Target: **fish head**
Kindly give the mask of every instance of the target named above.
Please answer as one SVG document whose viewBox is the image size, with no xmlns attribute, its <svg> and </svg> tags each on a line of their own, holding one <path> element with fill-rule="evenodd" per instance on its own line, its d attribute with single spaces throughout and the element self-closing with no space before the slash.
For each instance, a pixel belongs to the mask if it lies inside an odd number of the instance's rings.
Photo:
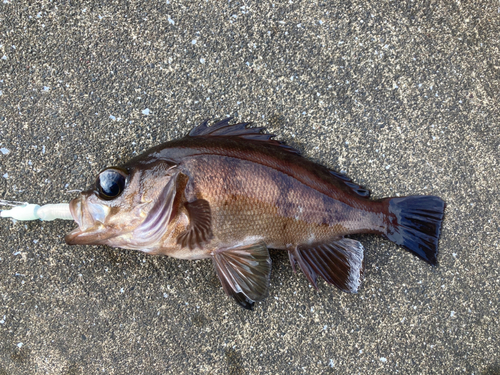
<svg viewBox="0 0 500 375">
<path fill-rule="evenodd" d="M 168 222 L 172 209 L 175 192 L 175 186 L 176 166 L 166 162 L 158 162 L 151 165 L 129 165 L 118 167 L 110 167 L 103 170 L 98 174 L 94 186 L 83 192 L 76 198 L 70 202 L 70 210 L 73 218 L 79 227 L 66 235 L 65 240 L 69 245 L 106 245 L 147 251 L 148 247 L 155 246 L 150 242 L 160 240 L 158 235 L 152 237 L 152 233 L 145 233 L 145 226 L 150 230 L 152 220 L 159 226 L 163 220 L 162 234 L 168 231 Z"/>
</svg>

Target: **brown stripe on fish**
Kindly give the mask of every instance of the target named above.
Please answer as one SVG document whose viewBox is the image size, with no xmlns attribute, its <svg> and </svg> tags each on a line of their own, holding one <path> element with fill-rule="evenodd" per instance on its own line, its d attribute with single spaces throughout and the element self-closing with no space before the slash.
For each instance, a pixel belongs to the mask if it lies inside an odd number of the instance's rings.
<svg viewBox="0 0 500 375">
<path fill-rule="evenodd" d="M 294 187 L 291 180 L 273 170 L 268 173 L 271 175 L 272 181 L 276 184 L 276 188 L 279 193 L 277 194 L 276 199 L 276 206 L 280 215 L 289 218 L 294 217 L 298 220 L 297 213 L 297 207 L 296 200 L 293 199 L 294 193 Z"/>
<path fill-rule="evenodd" d="M 218 155 L 245 160 L 272 168 L 289 176 L 293 176 L 307 186 L 341 201 L 357 206 L 361 201 L 366 199 L 354 193 L 352 189 L 348 187 L 343 179 L 338 177 L 325 167 L 314 163 L 296 154 L 287 151 L 274 145 L 263 142 L 248 140 L 244 142 L 228 137 L 213 137 L 209 138 L 199 137 L 187 137 L 182 139 L 171 141 L 150 150 L 146 153 L 124 165 L 125 167 L 133 163 L 142 164 L 149 164 L 154 159 L 166 160 L 170 163 L 179 163 L 190 157 L 205 155 Z"/>
</svg>

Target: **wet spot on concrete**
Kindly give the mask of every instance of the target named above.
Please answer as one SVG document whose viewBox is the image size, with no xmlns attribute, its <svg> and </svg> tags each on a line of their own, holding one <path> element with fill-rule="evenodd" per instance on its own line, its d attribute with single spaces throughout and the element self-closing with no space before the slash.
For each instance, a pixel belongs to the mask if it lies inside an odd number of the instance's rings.
<svg viewBox="0 0 500 375">
<path fill-rule="evenodd" d="M 236 351 L 235 349 L 231 348 L 224 350 L 225 358 L 227 365 L 228 374 L 233 375 L 243 375 L 247 373 L 244 368 L 241 354 Z"/>
<path fill-rule="evenodd" d="M 192 321 L 194 325 L 201 328 L 201 327 L 205 327 L 210 322 L 208 318 L 202 313 L 195 313 L 194 315 L 193 313 Z"/>
</svg>

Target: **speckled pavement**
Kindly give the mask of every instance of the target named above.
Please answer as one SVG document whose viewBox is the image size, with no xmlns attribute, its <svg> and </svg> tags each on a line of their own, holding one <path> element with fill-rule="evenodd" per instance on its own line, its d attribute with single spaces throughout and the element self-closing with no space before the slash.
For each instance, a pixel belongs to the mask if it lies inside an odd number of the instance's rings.
<svg viewBox="0 0 500 375">
<path fill-rule="evenodd" d="M 265 127 L 315 161 L 342 171 L 371 190 L 375 198 L 395 195 L 432 194 L 441 196 L 448 204 L 440 244 L 439 266 L 433 268 L 390 242 L 371 236 L 358 236 L 366 248 L 366 279 L 358 295 L 346 295 L 322 282 L 316 293 L 302 274 L 294 274 L 284 252 L 272 251 L 273 265 L 271 295 L 252 312 L 243 310 L 225 296 L 209 261 L 183 261 L 104 247 L 66 246 L 63 236 L 75 226 L 71 222 L 0 222 L 0 374 L 393 374 L 500 374 L 499 292 L 500 206 L 498 197 L 500 149 L 500 3 L 496 1 L 284 1 L 280 3 L 241 1 L 0 1 L 0 199 L 48 203 L 68 201 L 77 195 L 73 190 L 87 187 L 101 168 L 124 161 L 154 145 L 183 135 L 200 120 L 233 116 Z"/>
</svg>

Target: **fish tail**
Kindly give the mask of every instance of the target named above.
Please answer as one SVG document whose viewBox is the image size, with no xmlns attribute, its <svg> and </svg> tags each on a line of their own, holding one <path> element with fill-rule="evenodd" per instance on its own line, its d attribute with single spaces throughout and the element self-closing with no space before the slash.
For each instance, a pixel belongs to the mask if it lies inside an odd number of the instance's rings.
<svg viewBox="0 0 500 375">
<path fill-rule="evenodd" d="M 446 204 L 441 198 L 434 196 L 409 196 L 398 198 L 390 198 L 383 200 L 387 205 L 388 214 L 387 219 L 388 224 L 386 231 L 383 235 L 392 242 L 402 246 L 411 252 L 432 265 L 436 265 L 437 261 L 438 245 L 438 241 L 439 237 Z"/>
</svg>

